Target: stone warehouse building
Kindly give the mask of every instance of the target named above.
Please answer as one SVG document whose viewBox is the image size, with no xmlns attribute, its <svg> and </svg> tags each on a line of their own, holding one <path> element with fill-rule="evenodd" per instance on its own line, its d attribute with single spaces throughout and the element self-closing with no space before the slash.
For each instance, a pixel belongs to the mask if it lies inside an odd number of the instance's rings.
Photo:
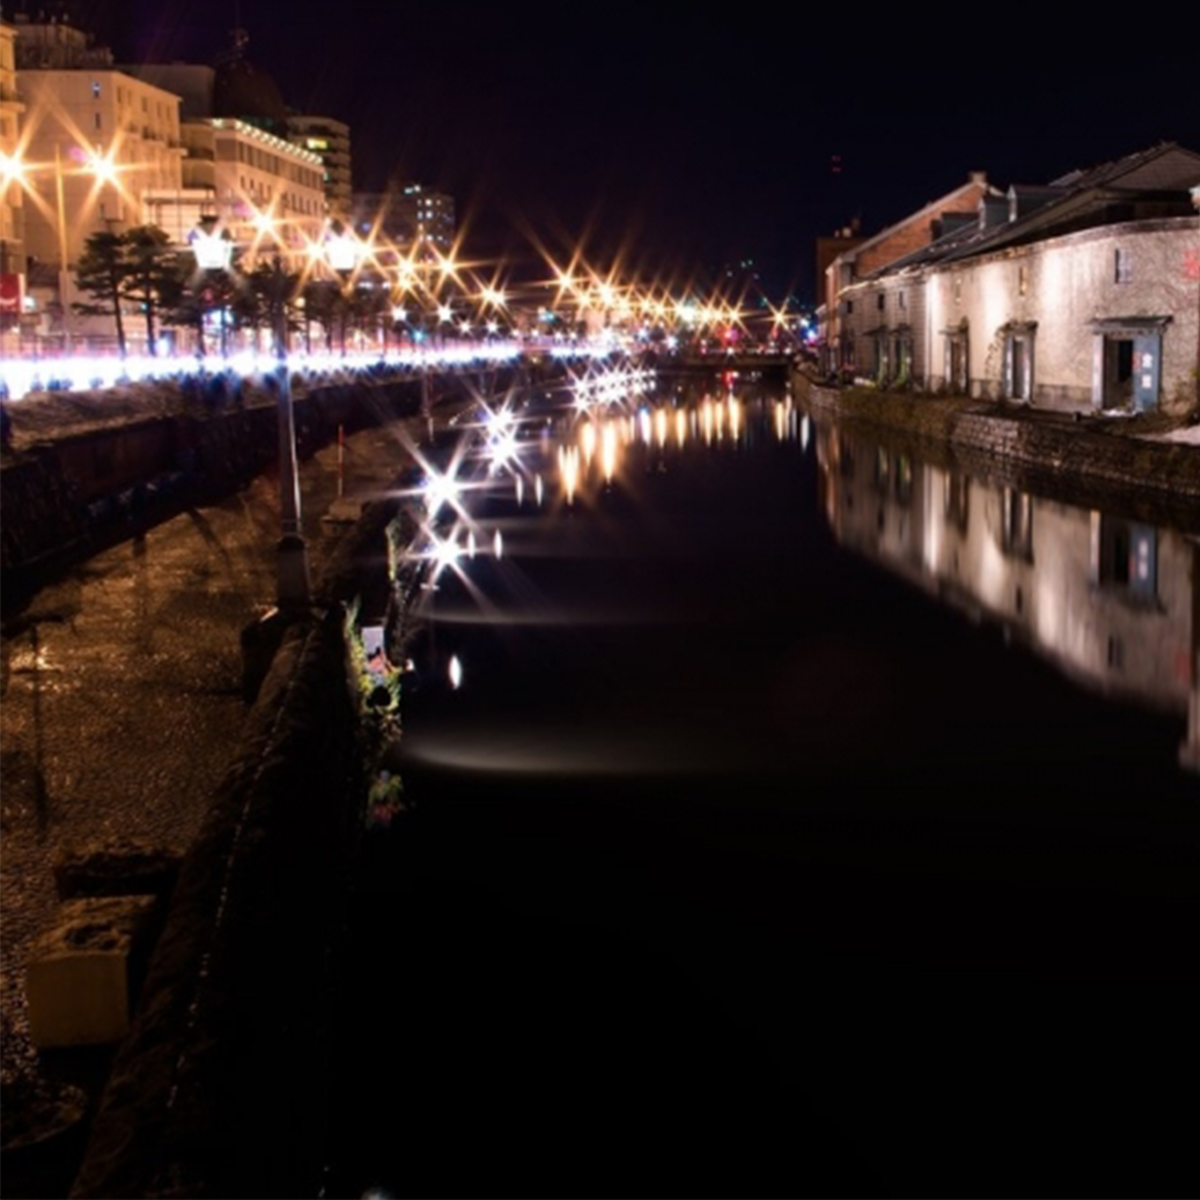
<svg viewBox="0 0 1200 1200">
<path fill-rule="evenodd" d="M 841 317 L 840 360 L 858 378 L 889 387 L 915 387 L 992 399 L 1010 399 L 1063 410 L 1188 410 L 1197 403 L 1197 368 L 1200 339 L 1200 222 L 1189 190 L 1200 184 L 1200 155 L 1168 143 L 1090 170 L 1074 172 L 1044 187 L 1011 186 L 1005 195 L 982 195 L 973 220 L 955 216 L 929 244 L 845 283 L 835 298 Z"/>
<path fill-rule="evenodd" d="M 895 262 L 916 253 L 947 233 L 975 220 L 983 200 L 999 196 L 999 192 L 988 183 L 985 171 L 971 172 L 967 182 L 866 239 L 858 236 L 857 222 L 836 235 L 846 241 L 846 248 L 837 254 L 830 253 L 837 248 L 837 239 L 818 239 L 818 287 L 823 290 L 818 311 L 819 333 L 827 369 L 856 366 L 860 352 L 860 330 L 875 330 L 881 322 L 862 307 L 862 301 L 848 294 L 857 281 L 874 276 Z M 905 323 L 912 324 L 906 294 L 904 302 Z"/>
</svg>

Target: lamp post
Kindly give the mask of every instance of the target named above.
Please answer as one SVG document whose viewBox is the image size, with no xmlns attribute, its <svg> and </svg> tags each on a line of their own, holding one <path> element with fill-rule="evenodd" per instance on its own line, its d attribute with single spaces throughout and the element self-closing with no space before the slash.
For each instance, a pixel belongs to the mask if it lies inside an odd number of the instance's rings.
<svg viewBox="0 0 1200 1200">
<path fill-rule="evenodd" d="M 66 228 L 64 186 L 60 147 L 56 141 L 55 148 L 55 180 L 59 249 L 60 256 L 59 285 L 60 306 L 62 313 L 65 352 L 70 355 L 72 348 L 72 333 L 69 315 L 70 307 L 68 300 L 69 275 Z"/>
<path fill-rule="evenodd" d="M 218 228 L 218 218 L 210 215 L 201 218 L 201 224 L 190 234 L 188 239 L 198 267 L 208 277 L 211 273 L 227 272 L 230 266 L 234 247 L 232 242 L 223 229 Z M 199 334 L 200 340 L 199 349 L 202 358 L 204 354 L 204 324 L 205 310 L 201 309 Z M 225 317 L 222 309 L 222 355 L 225 351 Z"/>
<path fill-rule="evenodd" d="M 337 232 L 331 233 L 325 240 L 325 255 L 327 263 L 337 274 L 341 282 L 342 307 L 341 326 L 341 350 L 344 358 L 346 351 L 345 337 L 346 333 L 346 311 L 349 301 L 351 276 L 360 259 L 362 247 L 358 240 L 351 234 L 339 228 Z"/>
<path fill-rule="evenodd" d="M 310 607 L 311 595 L 306 549 L 301 529 L 301 509 L 295 440 L 294 416 L 288 360 L 287 306 L 292 280 L 278 253 L 272 259 L 269 285 L 278 380 L 281 521 L 281 535 L 278 546 L 277 604 L 281 611 L 293 612 Z"/>
</svg>

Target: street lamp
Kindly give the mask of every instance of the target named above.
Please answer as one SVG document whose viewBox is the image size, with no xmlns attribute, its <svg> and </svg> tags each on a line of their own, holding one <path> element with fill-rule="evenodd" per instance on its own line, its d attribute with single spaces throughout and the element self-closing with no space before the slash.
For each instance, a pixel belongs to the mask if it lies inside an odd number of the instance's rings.
<svg viewBox="0 0 1200 1200">
<path fill-rule="evenodd" d="M 188 242 L 195 258 L 198 269 L 204 272 L 206 278 L 217 273 L 227 273 L 231 265 L 234 245 L 226 231 L 218 226 L 218 218 L 208 215 L 201 218 L 201 223 L 188 235 Z M 223 357 L 226 352 L 226 321 L 224 305 L 221 311 L 221 351 Z M 200 319 L 200 354 L 204 354 L 204 333 L 203 326 L 206 309 L 202 308 Z"/>
<path fill-rule="evenodd" d="M 324 242 L 324 258 L 329 267 L 338 274 L 341 284 L 342 305 L 341 324 L 341 348 L 343 357 L 346 352 L 345 338 L 346 332 L 346 308 L 349 302 L 351 275 L 361 260 L 364 248 L 362 243 L 350 233 L 335 225 L 334 230 L 327 235 Z"/>
<path fill-rule="evenodd" d="M 279 419 L 281 524 L 281 537 L 278 544 L 277 598 L 279 609 L 294 611 L 310 606 L 310 585 L 305 543 L 301 532 L 301 509 L 296 452 L 294 417 L 288 356 L 287 306 L 294 279 L 286 270 L 278 253 L 272 258 L 268 292 L 272 308 L 275 351 L 277 360 Z"/>
<path fill-rule="evenodd" d="M 287 615 L 305 611 L 312 603 L 306 547 L 302 534 L 302 520 L 296 449 L 294 414 L 288 353 L 288 304 L 292 300 L 296 279 L 286 268 L 281 254 L 275 249 L 265 276 L 265 291 L 269 306 L 277 370 L 279 459 L 281 535 L 277 545 L 277 607 Z M 258 214 L 254 222 L 261 238 L 269 235 L 278 247 L 281 243 L 274 220 L 268 214 Z"/>
</svg>

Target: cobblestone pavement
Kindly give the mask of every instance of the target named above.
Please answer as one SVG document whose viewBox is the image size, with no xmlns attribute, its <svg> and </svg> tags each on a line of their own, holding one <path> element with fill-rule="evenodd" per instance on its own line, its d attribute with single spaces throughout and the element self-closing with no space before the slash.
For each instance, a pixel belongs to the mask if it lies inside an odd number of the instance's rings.
<svg viewBox="0 0 1200 1200">
<path fill-rule="evenodd" d="M 209 798 L 222 775 L 243 721 L 239 632 L 269 606 L 274 596 L 274 548 L 280 527 L 276 479 L 264 477 L 220 504 L 187 512 L 94 558 L 43 590 L 3 632 L 0 717 L 2 871 L 0 875 L 0 1015 L 3 1021 L 2 1069 L 5 1080 L 37 1066 L 29 1041 L 23 979 L 31 940 L 51 919 L 56 902 L 52 865 L 63 848 L 132 836 L 183 849 L 199 828 Z M 387 426 L 348 437 L 345 456 L 348 495 L 367 497 L 394 478 L 405 462 L 400 426 Z M 332 444 L 302 466 L 302 496 L 314 575 L 340 534 L 319 520 L 336 498 L 337 446 Z"/>
</svg>

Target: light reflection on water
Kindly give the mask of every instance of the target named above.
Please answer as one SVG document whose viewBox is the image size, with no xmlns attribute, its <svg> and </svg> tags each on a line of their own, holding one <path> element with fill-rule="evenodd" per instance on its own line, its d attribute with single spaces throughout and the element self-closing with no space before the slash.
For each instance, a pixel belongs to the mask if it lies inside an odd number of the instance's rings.
<svg viewBox="0 0 1200 1200">
<path fill-rule="evenodd" d="M 1006 638 L 1052 662 L 1062 673 L 1090 690 L 1184 717 L 1189 722 L 1183 757 L 1198 753 L 1200 721 L 1192 585 L 1196 544 L 1170 528 L 1031 495 L 892 450 L 801 412 L 790 396 L 743 388 L 718 394 L 694 386 L 672 394 L 596 389 L 586 404 L 551 412 L 538 440 L 521 442 L 498 473 L 521 508 L 525 477 L 533 479 L 540 509 L 521 517 L 490 512 L 495 558 L 500 556 L 499 522 L 515 522 L 503 570 L 510 583 L 521 572 L 520 560 L 567 554 L 573 559 L 612 552 L 576 527 L 568 544 L 548 531 L 571 514 L 584 521 L 608 493 L 625 494 L 637 505 L 647 471 L 665 472 L 697 454 L 794 443 L 797 465 L 814 450 L 819 509 L 840 547 L 879 565 L 972 620 L 998 623 Z M 639 621 L 636 612 L 575 609 L 549 604 L 530 587 L 522 588 L 522 605 L 492 608 L 473 619 L 481 625 L 575 625 L 582 628 Z M 499 765 L 573 762 L 583 768 L 596 758 L 589 749 L 523 742 L 521 753 L 499 751 L 496 740 L 477 737 L 466 758 L 479 767 L 481 754 Z M 455 626 L 472 624 L 471 604 L 440 595 L 425 611 L 429 620 Z M 629 770 L 649 770 L 650 755 L 630 752 L 600 758 L 625 761 Z M 687 625 L 695 614 L 650 612 L 642 618 Z M 449 752 L 443 739 L 425 740 L 425 752 L 444 762 Z M 670 761 L 686 755 L 684 743 L 676 739 Z M 489 492 L 476 493 L 486 511 Z M 757 470 L 751 455 L 744 469 Z M 642 518 L 657 519 L 650 507 Z"/>
<path fill-rule="evenodd" d="M 1198 544 L 1178 531 L 1117 513 L 1088 509 L 980 480 L 946 466 L 923 462 L 827 423 L 817 427 L 817 457 L 824 514 L 841 545 L 873 560 L 976 621 L 998 622 L 1006 637 L 1050 659 L 1061 671 L 1095 692 L 1190 716 L 1193 744 L 1197 734 L 1197 630 L 1194 626 L 1193 584 Z"/>
</svg>

